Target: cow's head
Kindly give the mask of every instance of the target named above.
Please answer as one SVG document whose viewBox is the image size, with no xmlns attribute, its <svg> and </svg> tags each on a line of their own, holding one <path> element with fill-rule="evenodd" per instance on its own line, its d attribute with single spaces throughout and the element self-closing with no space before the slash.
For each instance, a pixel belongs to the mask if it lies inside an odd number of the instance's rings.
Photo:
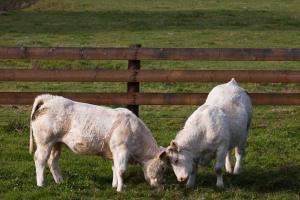
<svg viewBox="0 0 300 200">
<path fill-rule="evenodd" d="M 161 148 L 160 152 L 158 154 L 155 158 L 151 159 L 144 164 L 144 173 L 145 179 L 149 182 L 151 186 L 156 187 L 160 186 L 163 182 L 164 178 L 163 180 L 164 173 L 167 167 L 167 163 L 166 152 L 164 148 Z"/>
<path fill-rule="evenodd" d="M 172 140 L 169 147 L 167 147 L 166 152 L 178 181 L 181 182 L 182 182 L 186 181 L 191 174 L 193 169 L 193 158 L 191 152 L 190 152 L 179 146 L 175 140 Z"/>
</svg>

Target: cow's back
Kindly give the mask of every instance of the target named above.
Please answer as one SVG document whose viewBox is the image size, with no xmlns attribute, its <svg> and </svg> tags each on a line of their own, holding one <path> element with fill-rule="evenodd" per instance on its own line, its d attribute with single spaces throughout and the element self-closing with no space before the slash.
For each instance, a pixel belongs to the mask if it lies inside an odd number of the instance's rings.
<svg viewBox="0 0 300 200">
<path fill-rule="evenodd" d="M 193 112 L 193 113 L 187 120 L 185 124 L 183 129 L 177 134 L 175 139 L 180 146 L 188 146 L 188 148 L 193 150 L 197 154 L 204 152 L 215 152 L 216 148 L 222 143 L 228 143 L 229 134 L 228 119 L 226 115 L 223 110 L 218 107 L 210 105 L 203 105 Z"/>
<path fill-rule="evenodd" d="M 244 141 L 247 136 L 248 129 L 251 121 L 252 107 L 250 98 L 247 93 L 243 88 L 239 87 L 235 80 L 233 78 L 231 81 L 225 84 L 219 85 L 214 88 L 209 94 L 205 103 L 207 105 L 212 105 L 220 107 L 228 116 L 230 121 L 229 126 L 231 134 L 231 139 L 234 146 L 240 141 Z"/>
</svg>

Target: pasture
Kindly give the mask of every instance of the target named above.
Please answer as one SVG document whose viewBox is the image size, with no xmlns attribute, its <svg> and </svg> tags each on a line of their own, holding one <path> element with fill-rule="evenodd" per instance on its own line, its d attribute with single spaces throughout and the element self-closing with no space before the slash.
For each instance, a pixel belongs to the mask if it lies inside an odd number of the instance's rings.
<svg viewBox="0 0 300 200">
<path fill-rule="evenodd" d="M 0 46 L 77 46 L 126 47 L 132 44 L 140 43 L 145 47 L 279 47 L 300 47 L 300 3 L 295 0 L 286 1 L 268 0 L 263 2 L 258 0 L 233 2 L 229 1 L 167 0 L 163 1 L 131 0 L 126 1 L 116 0 L 82 0 L 41 0 L 27 9 L 12 11 L 0 15 Z M 224 175 L 225 190 L 215 189 L 215 176 L 212 165 L 198 170 L 197 185 L 194 189 L 185 189 L 184 185 L 178 183 L 171 169 L 167 169 L 166 178 L 167 182 L 163 188 L 153 189 L 145 182 L 141 168 L 137 166 L 130 166 L 126 173 L 125 188 L 122 193 L 117 193 L 111 186 L 112 177 L 111 162 L 95 156 L 77 156 L 64 147 L 60 163 L 65 182 L 59 186 L 55 184 L 48 169 L 46 173 L 46 188 L 36 188 L 33 157 L 28 154 L 30 106 L 0 106 L 0 199 L 300 199 L 300 106 L 255 106 L 251 131 L 247 146 L 243 172 L 240 176 Z M 167 146 L 190 114 L 195 110 L 197 106 L 140 106 L 140 116 L 148 126 L 160 145 Z M 142 61 L 142 69 L 287 69 L 300 70 L 300 62 L 196 62 Z M 125 83 L 44 83 L 0 82 L 0 91 L 42 91 L 123 92 L 127 89 Z M 127 61 L 56 61 L 34 60 L 0 60 L 0 68 L 84 69 L 127 69 Z M 207 92 L 217 84 L 183 83 L 142 83 L 141 92 Z M 250 92 L 300 92 L 300 84 L 241 84 Z"/>
</svg>

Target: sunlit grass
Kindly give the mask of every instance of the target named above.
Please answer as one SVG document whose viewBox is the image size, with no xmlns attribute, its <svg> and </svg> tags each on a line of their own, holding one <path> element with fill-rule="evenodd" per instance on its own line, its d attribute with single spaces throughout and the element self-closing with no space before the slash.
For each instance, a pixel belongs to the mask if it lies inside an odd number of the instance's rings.
<svg viewBox="0 0 300 200">
<path fill-rule="evenodd" d="M 126 1 L 120 0 L 40 0 L 34 5 L 23 10 L 11 11 L 0 15 L 0 46 L 75 46 L 124 47 L 139 43 L 146 47 L 250 47 L 261 48 L 277 47 L 300 48 L 300 5 L 297 0 L 283 1 L 272 0 L 262 1 L 255 0 L 249 1 L 213 1 L 195 0 L 188 1 L 178 0 L 130 0 Z M 167 183 L 163 189 L 153 189 L 145 182 L 140 166 L 130 166 L 126 174 L 125 191 L 118 194 L 111 186 L 112 177 L 111 162 L 95 156 L 77 156 L 64 147 L 60 163 L 65 180 L 60 186 L 55 184 L 49 171 L 46 172 L 46 187 L 38 189 L 35 185 L 35 170 L 32 156 L 28 154 L 29 129 L 28 129 L 30 106 L 0 106 L 0 199 L 211 199 L 300 199 L 299 189 L 300 185 L 300 106 L 255 106 L 252 127 L 248 142 L 244 173 L 239 176 L 225 175 L 225 189 L 221 191 L 215 189 L 215 176 L 211 165 L 199 170 L 196 188 L 188 190 L 178 183 L 171 169 L 166 172 Z M 196 106 L 140 106 L 140 116 L 149 127 L 160 145 L 167 146 L 188 117 L 196 108 Z M 185 62 L 163 61 L 142 61 L 142 69 L 285 69 L 300 70 L 300 62 Z M 84 92 L 126 92 L 126 83 L 44 83 L 0 82 L 0 91 L 22 91 L 57 92 L 61 91 Z M 0 68 L 79 69 L 127 69 L 127 61 L 65 61 L 29 60 L 0 60 Z M 141 92 L 209 92 L 217 83 L 141 83 Z M 241 84 L 250 92 L 300 92 L 300 84 Z"/>
</svg>

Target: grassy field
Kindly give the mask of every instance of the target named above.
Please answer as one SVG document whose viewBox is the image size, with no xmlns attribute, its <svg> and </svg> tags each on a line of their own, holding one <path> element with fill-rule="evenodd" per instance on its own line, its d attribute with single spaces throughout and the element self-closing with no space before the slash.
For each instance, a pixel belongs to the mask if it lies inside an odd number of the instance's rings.
<svg viewBox="0 0 300 200">
<path fill-rule="evenodd" d="M 300 47 L 300 3 L 296 0 L 235 1 L 173 0 L 97 0 L 41 0 L 28 8 L 0 14 L 0 46 L 16 45 L 37 46 L 78 46 L 123 47 L 138 43 L 146 47 Z M 241 176 L 225 175 L 225 190 L 215 190 L 215 176 L 211 165 L 198 171 L 197 186 L 193 189 L 185 189 L 184 185 L 177 183 L 171 168 L 166 173 L 167 184 L 162 189 L 152 189 L 144 181 L 141 168 L 137 166 L 130 166 L 126 174 L 125 189 L 123 193 L 117 193 L 111 188 L 112 174 L 109 161 L 94 156 L 76 156 L 65 147 L 60 162 L 65 181 L 61 186 L 55 184 L 48 170 L 46 172 L 46 187 L 38 189 L 35 185 L 35 170 L 32 156 L 28 152 L 30 106 L 0 106 L 0 199 L 300 199 L 300 106 L 255 106 L 252 129 L 248 141 L 244 172 Z M 160 145 L 166 146 L 196 107 L 192 106 L 140 106 L 141 117 L 149 127 Z M 170 62 L 142 61 L 142 68 L 147 69 L 287 69 L 300 70 L 300 62 Z M 0 91 L 45 91 L 124 92 L 127 85 L 119 83 L 42 83 L 0 82 Z M 84 61 L 0 60 L 0 68 L 91 69 L 97 68 L 124 69 L 128 66 L 126 61 Z M 140 85 L 143 92 L 207 92 L 217 84 L 159 83 L 148 83 Z M 300 84 L 241 84 L 250 92 L 300 92 Z"/>
</svg>

